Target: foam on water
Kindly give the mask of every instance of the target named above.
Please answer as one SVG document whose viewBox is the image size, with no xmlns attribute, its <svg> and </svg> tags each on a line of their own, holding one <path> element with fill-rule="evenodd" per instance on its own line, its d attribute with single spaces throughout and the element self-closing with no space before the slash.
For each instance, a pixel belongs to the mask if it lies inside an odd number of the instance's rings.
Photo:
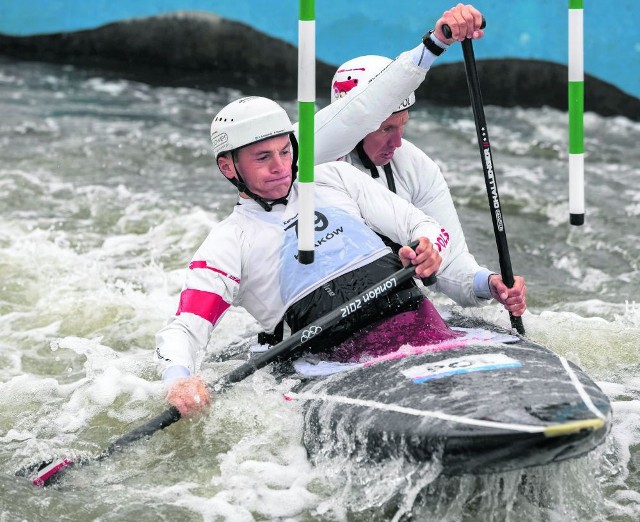
<svg viewBox="0 0 640 522">
<path fill-rule="evenodd" d="M 640 417 L 640 308 L 638 304 L 640 244 L 636 226 L 640 197 L 634 181 L 638 179 L 640 125 L 621 118 L 585 117 L 587 141 L 587 224 L 579 229 L 567 227 L 566 115 L 554 110 L 486 108 L 514 270 L 528 277 L 530 311 L 523 317 L 528 336 L 583 367 L 600 384 L 614 404 L 614 423 L 606 445 L 586 458 L 542 469 L 496 476 L 443 479 L 436 463 L 413 464 L 394 461 L 379 465 L 332 458 L 312 466 L 301 443 L 302 426 L 299 405 L 282 397 L 294 382 L 278 382 L 267 367 L 217 398 L 208 415 L 183 421 L 102 461 L 70 471 L 61 486 L 39 490 L 12 475 L 17 468 L 58 455 L 94 456 L 119 437 L 166 408 L 152 358 L 155 333 L 175 312 L 186 265 L 214 222 L 224 218 L 236 200 L 231 186 L 215 171 L 208 144 L 208 125 L 217 109 L 241 93 L 229 90 L 206 94 L 188 89 L 154 88 L 132 82 L 93 77 L 73 68 L 4 62 L 0 76 L 0 144 L 4 152 L 0 173 L 0 465 L 0 520 L 221 520 L 401 520 L 405 518 L 448 520 L 637 520 L 640 516 L 640 476 L 637 471 Z M 440 163 L 459 210 L 470 249 L 483 265 L 498 267 L 470 109 L 433 108 L 413 112 L 407 135 Z M 217 360 L 215 355 L 256 335 L 260 328 L 245 311 L 231 307 L 213 336 L 203 372 L 211 382 L 239 363 Z M 469 312 L 508 328 L 508 315 L 496 305 Z M 295 117 L 295 101 L 284 102 Z M 439 296 L 437 306 L 452 304 Z"/>
</svg>

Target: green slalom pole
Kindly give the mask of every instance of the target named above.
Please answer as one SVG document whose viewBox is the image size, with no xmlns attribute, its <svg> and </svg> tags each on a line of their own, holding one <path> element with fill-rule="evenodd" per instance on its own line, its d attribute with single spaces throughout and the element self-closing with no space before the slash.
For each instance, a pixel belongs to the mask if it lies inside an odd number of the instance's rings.
<svg viewBox="0 0 640 522">
<path fill-rule="evenodd" d="M 299 198 L 298 233 L 298 261 L 303 264 L 311 264 L 314 260 L 314 227 L 315 220 L 314 197 L 314 129 L 315 91 L 315 0 L 300 0 L 299 7 L 298 87 L 299 129 Z"/>
<path fill-rule="evenodd" d="M 584 65 L 583 38 L 583 0 L 569 0 L 569 23 L 568 27 L 569 45 L 568 90 L 569 125 L 569 202 L 570 224 L 579 226 L 584 224 L 585 211 L 584 192 Z"/>
</svg>

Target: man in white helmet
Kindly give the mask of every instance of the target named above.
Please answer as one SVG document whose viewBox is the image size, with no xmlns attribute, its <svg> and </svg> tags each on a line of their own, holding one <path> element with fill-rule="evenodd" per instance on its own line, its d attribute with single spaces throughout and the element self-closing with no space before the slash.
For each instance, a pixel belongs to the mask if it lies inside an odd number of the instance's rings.
<svg viewBox="0 0 640 522">
<path fill-rule="evenodd" d="M 293 331 L 301 329 L 405 265 L 415 264 L 417 277 L 423 278 L 437 272 L 448 252 L 449 234 L 439 223 L 344 162 L 331 162 L 315 167 L 315 261 L 306 266 L 297 261 L 298 184 L 295 179 L 297 147 L 292 125 L 284 109 L 273 101 L 259 97 L 246 97 L 231 103 L 217 114 L 211 125 L 211 139 L 219 171 L 238 187 L 240 198 L 231 215 L 215 226 L 195 254 L 189 266 L 176 317 L 157 334 L 156 358 L 162 366 L 164 380 L 172 382 L 167 398 L 184 415 L 190 415 L 209 404 L 210 396 L 201 378 L 195 375 L 197 365 L 215 327 L 229 306 L 243 306 L 268 332 L 284 318 Z M 414 312 L 424 317 L 432 306 L 412 280 L 395 289 L 391 294 L 352 314 L 331 330 L 330 337 L 319 335 L 314 347 L 329 347 L 346 339 L 361 328 L 401 312 Z M 404 246 L 419 240 L 417 248 L 402 247 L 397 255 L 385 246 L 377 232 Z"/>
<path fill-rule="evenodd" d="M 359 143 L 342 159 L 368 174 L 380 184 L 397 194 L 439 221 L 452 234 L 451 252 L 438 277 L 436 284 L 433 288 L 447 295 L 462 306 L 481 306 L 490 302 L 492 296 L 514 315 L 521 316 L 526 309 L 526 286 L 523 278 L 515 275 L 513 288 L 507 288 L 500 275 L 480 266 L 469 252 L 458 216 L 446 182 L 438 166 L 425 153 L 403 137 L 404 129 L 409 119 L 409 109 L 415 102 L 415 96 L 412 92 L 408 97 L 402 100 L 374 132 L 361 131 L 351 138 Z M 393 61 L 387 57 L 369 55 L 352 59 L 340 66 L 334 76 L 331 87 L 331 102 L 342 104 L 352 96 L 360 96 L 361 91 Z M 447 48 L 439 26 L 428 37 L 441 53 Z M 323 137 L 329 142 L 317 145 L 322 148 L 335 149 L 338 145 L 329 134 Z"/>
</svg>

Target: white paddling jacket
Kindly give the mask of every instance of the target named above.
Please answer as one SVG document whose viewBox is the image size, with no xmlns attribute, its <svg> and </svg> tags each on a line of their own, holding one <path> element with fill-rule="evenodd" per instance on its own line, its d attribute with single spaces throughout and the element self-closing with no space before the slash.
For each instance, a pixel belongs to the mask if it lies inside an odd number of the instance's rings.
<svg viewBox="0 0 640 522">
<path fill-rule="evenodd" d="M 381 123 L 419 86 L 436 57 L 421 44 L 397 57 L 367 88 L 354 92 L 318 112 L 315 121 L 315 164 L 343 159 L 370 175 L 370 171 L 362 164 L 354 150 L 365 135 L 378 129 Z M 393 174 L 397 194 L 434 218 L 448 230 L 452 238 L 451 251 L 447 265 L 442 268 L 435 286 L 431 288 L 443 293 L 461 306 L 482 306 L 490 302 L 491 296 L 488 284 L 488 277 L 495 272 L 480 266 L 468 249 L 461 225 L 446 182 L 439 167 L 420 149 L 403 139 L 401 147 L 397 149 L 390 164 Z M 374 179 L 384 186 L 390 188 L 382 167 L 376 167 L 380 175 Z"/>
<path fill-rule="evenodd" d="M 214 227 L 194 256 L 189 266 L 176 317 L 157 334 L 156 356 L 163 370 L 173 366 L 182 366 L 194 374 L 199 356 L 206 346 L 215 327 L 230 305 L 244 307 L 266 331 L 271 331 L 282 319 L 288 307 L 317 288 L 341 275 L 369 264 L 391 252 L 376 233 L 381 234 L 404 246 L 421 237 L 427 237 L 438 248 L 445 264 L 449 251 L 450 235 L 442 226 L 412 205 L 345 162 L 332 162 L 315 167 L 315 261 L 307 266 L 297 262 L 298 183 L 294 182 L 287 205 L 275 205 L 271 212 L 266 212 L 252 199 L 242 199 L 230 216 Z"/>
</svg>

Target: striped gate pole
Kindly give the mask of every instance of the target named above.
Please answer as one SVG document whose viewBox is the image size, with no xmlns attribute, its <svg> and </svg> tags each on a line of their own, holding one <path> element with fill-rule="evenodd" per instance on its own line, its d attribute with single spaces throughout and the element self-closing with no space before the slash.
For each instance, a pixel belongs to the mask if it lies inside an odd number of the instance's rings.
<svg viewBox="0 0 640 522">
<path fill-rule="evenodd" d="M 579 226 L 584 224 L 585 208 L 584 183 L 584 120 L 583 116 L 584 106 L 583 19 L 583 0 L 569 0 L 569 24 L 568 28 L 569 46 L 568 91 L 569 123 L 569 202 L 570 224 Z"/>
<path fill-rule="evenodd" d="M 300 0 L 299 5 L 298 85 L 299 131 L 299 204 L 298 227 L 298 259 L 300 263 L 306 264 L 314 263 L 314 232 L 315 220 L 314 197 L 314 129 L 315 85 L 315 0 Z"/>
</svg>

